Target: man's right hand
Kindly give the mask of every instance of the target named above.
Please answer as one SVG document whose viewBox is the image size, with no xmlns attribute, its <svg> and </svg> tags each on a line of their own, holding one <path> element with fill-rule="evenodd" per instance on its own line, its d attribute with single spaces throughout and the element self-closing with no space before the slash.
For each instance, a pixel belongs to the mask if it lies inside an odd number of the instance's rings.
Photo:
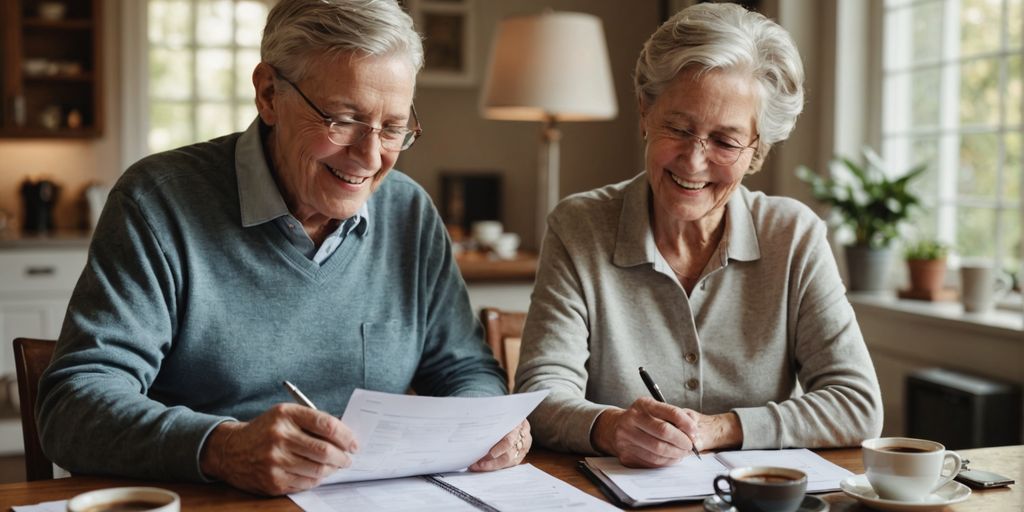
<svg viewBox="0 0 1024 512">
<path fill-rule="evenodd" d="M 200 455 L 200 468 L 207 477 L 221 480 L 237 488 L 264 495 L 281 495 L 305 490 L 314 487 L 326 476 L 351 464 L 350 454 L 357 450 L 357 444 L 351 431 L 337 417 L 296 404 L 281 403 L 249 422 L 225 422 L 217 426 L 207 438 Z"/>
</svg>

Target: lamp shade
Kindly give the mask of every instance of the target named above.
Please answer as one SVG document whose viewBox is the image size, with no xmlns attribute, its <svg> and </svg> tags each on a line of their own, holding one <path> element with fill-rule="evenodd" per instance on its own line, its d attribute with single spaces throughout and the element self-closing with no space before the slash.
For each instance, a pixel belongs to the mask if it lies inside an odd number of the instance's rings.
<svg viewBox="0 0 1024 512">
<path fill-rule="evenodd" d="M 481 113 L 486 118 L 502 120 L 537 120 L 578 121 L 612 119 L 618 114 L 606 43 L 600 19 L 590 14 L 566 12 L 546 12 L 538 15 L 512 17 L 501 21 L 492 45 L 489 66 L 480 100 Z"/>
</svg>

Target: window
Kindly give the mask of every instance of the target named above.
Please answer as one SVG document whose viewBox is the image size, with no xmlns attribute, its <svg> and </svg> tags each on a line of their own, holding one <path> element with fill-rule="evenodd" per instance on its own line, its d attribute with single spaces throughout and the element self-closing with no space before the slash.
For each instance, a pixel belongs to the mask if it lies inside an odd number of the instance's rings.
<svg viewBox="0 0 1024 512">
<path fill-rule="evenodd" d="M 926 174 L 911 184 L 925 201 L 926 211 L 919 236 L 935 236 L 951 244 L 960 256 L 993 258 L 998 265 L 1013 272 L 1020 268 L 1024 161 L 1024 101 L 1021 96 L 1024 80 L 1024 0 L 885 0 L 884 16 L 882 139 L 883 157 L 897 169 L 908 169 L 920 161 L 931 164 Z"/>
<path fill-rule="evenodd" d="M 270 0 L 128 0 L 123 3 L 126 13 L 124 23 L 142 25 L 131 29 L 142 47 L 135 51 L 125 50 L 126 77 L 133 73 L 138 79 L 124 82 L 139 84 L 136 91 L 126 91 L 140 96 L 125 103 L 125 143 L 134 146 L 126 151 L 126 159 L 130 162 L 146 154 L 166 150 L 245 129 L 257 115 L 250 74 L 259 60 L 259 46 Z"/>
</svg>

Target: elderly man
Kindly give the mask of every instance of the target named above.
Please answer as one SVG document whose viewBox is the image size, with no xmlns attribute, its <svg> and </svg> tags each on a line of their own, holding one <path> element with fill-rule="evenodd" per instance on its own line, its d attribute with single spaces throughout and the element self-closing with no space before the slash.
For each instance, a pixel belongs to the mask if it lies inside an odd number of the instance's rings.
<svg viewBox="0 0 1024 512">
<path fill-rule="evenodd" d="M 217 479 L 257 493 L 282 494 L 314 487 L 325 475 L 348 466 L 359 442 L 338 418 L 355 387 L 400 393 L 411 387 L 421 395 L 489 396 L 505 393 L 502 374 L 483 342 L 442 225 L 427 194 L 409 178 L 391 170 L 401 151 L 410 147 L 421 131 L 412 103 L 416 74 L 423 61 L 422 45 L 409 17 L 393 2 L 374 0 L 283 0 L 271 10 L 263 36 L 260 62 L 253 74 L 259 117 L 246 131 L 145 158 L 130 168 L 111 192 L 91 245 L 88 263 L 74 292 L 53 362 L 41 381 L 38 409 L 42 443 L 47 456 L 73 472 L 178 480 Z M 530 446 L 529 426 L 524 421 L 470 469 L 491 470 L 519 463 Z M 321 412 L 289 402 L 281 379 L 290 379 L 321 407 Z"/>
</svg>

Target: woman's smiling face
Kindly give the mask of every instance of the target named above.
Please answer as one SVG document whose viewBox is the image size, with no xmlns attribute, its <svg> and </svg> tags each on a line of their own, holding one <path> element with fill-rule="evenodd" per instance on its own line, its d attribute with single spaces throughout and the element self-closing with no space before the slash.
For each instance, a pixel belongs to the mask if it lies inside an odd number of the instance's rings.
<svg viewBox="0 0 1024 512">
<path fill-rule="evenodd" d="M 647 174 L 653 193 L 654 215 L 668 222 L 695 221 L 720 213 L 741 182 L 751 162 L 757 138 L 756 120 L 759 97 L 756 84 L 749 74 L 718 71 L 709 71 L 699 75 L 692 69 L 683 69 L 651 106 L 643 106 L 642 120 L 647 139 L 645 160 Z M 728 166 L 708 160 L 708 151 L 738 158 Z"/>
</svg>

